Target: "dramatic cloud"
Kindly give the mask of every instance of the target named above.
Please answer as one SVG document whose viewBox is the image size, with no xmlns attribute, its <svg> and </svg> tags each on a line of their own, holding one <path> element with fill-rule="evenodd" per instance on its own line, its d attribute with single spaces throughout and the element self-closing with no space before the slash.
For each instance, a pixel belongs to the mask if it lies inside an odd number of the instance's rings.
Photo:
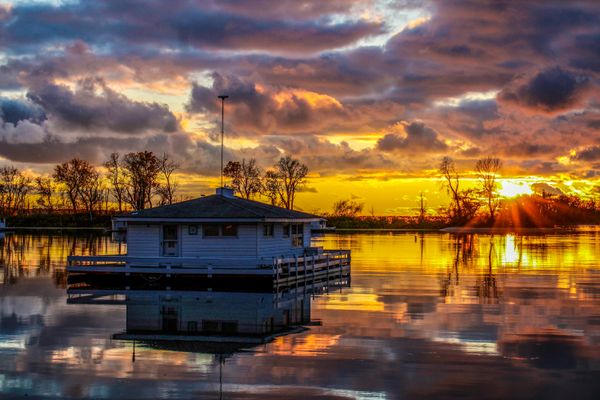
<svg viewBox="0 0 600 400">
<path fill-rule="evenodd" d="M 216 115 L 220 109 L 220 100 L 216 97 L 221 94 L 228 94 L 228 119 L 232 120 L 233 131 L 239 135 L 252 136 L 277 133 L 298 134 L 313 134 L 325 132 L 336 132 L 352 129 L 378 129 L 393 123 L 402 112 L 402 106 L 390 102 L 374 104 L 368 101 L 359 101 L 344 103 L 329 95 L 295 88 L 283 87 L 270 87 L 253 81 L 232 76 L 224 76 L 214 73 L 212 88 L 194 85 L 187 111 Z"/>
<path fill-rule="evenodd" d="M 20 121 L 27 120 L 33 121 L 38 123 L 46 119 L 45 113 L 43 108 L 30 102 L 22 100 L 0 98 L 0 119 L 7 123 L 16 124 Z"/>
<path fill-rule="evenodd" d="M 591 146 L 578 151 L 577 152 L 572 158 L 572 159 L 584 161 L 596 161 L 600 160 L 600 146 Z"/>
<path fill-rule="evenodd" d="M 165 106 L 154 103 L 138 102 L 130 100 L 109 88 L 102 80 L 94 79 L 86 79 L 78 83 L 77 89 L 73 91 L 63 85 L 48 84 L 31 90 L 27 95 L 30 100 L 40 106 L 49 114 L 50 118 L 55 118 L 65 125 L 76 128 L 95 129 L 105 129 L 116 132 L 129 133 L 141 132 L 150 129 L 172 132 L 176 130 L 178 125 L 177 119 Z"/>
<path fill-rule="evenodd" d="M 146 148 L 172 152 L 188 172 L 217 174 L 220 105 L 217 96 L 226 93 L 226 158 L 255 157 L 267 166 L 286 152 L 302 158 L 316 175 L 368 170 L 382 175 L 410 171 L 416 175 L 436 167 L 442 154 L 454 157 L 464 169 L 472 167 L 477 157 L 488 155 L 500 156 L 510 173 L 551 175 L 562 173 L 590 177 L 600 136 L 599 90 L 600 74 L 600 3 L 592 0 L 575 1 L 409 0 L 399 2 L 344 0 L 318 1 L 221 0 L 150 2 L 100 0 L 92 2 L 17 2 L 0 8 L 0 85 L 1 155 L 8 160 L 47 164 L 74 154 L 99 162 L 112 150 L 127 151 Z"/>
<path fill-rule="evenodd" d="M 387 134 L 378 140 L 377 144 L 377 148 L 383 151 L 388 152 L 400 151 L 407 152 L 418 152 L 422 153 L 437 152 L 437 153 L 448 150 L 447 144 L 440 140 L 438 133 L 424 124 L 419 122 L 415 122 L 402 126 L 404 134 L 392 133 Z"/>
<path fill-rule="evenodd" d="M 530 80 L 520 85 L 513 89 L 506 89 L 498 96 L 502 101 L 506 101 L 537 112 L 554 113 L 567 110 L 582 104 L 584 95 L 590 86 L 589 78 L 566 71 L 558 67 L 540 72 Z"/>
<path fill-rule="evenodd" d="M 11 7 L 4 19 L 11 22 L 0 25 L 2 32 L 0 44 L 18 46 L 25 50 L 46 44 L 72 40 L 81 40 L 99 45 L 107 42 L 128 45 L 159 46 L 167 48 L 171 46 L 191 46 L 202 49 L 221 50 L 266 50 L 284 53 L 297 52 L 315 52 L 348 45 L 362 38 L 383 33 L 382 24 L 358 19 L 333 22 L 332 18 L 337 12 L 349 10 L 338 3 L 329 7 L 310 2 L 296 4 L 289 12 L 283 19 L 281 5 L 273 7 L 262 2 L 255 2 L 252 14 L 246 11 L 253 7 L 250 3 L 243 5 L 239 3 L 206 1 L 199 4 L 183 0 L 172 0 L 167 3 L 159 2 L 145 2 L 143 6 L 144 12 L 140 13 L 140 3 L 136 1 L 103 1 L 67 3 L 60 6 L 21 4 Z M 303 16 L 322 16 L 316 19 L 296 19 L 288 17 L 295 9 L 303 9 Z M 257 10 L 271 10 L 271 14 L 267 12 L 258 13 Z M 264 18 L 270 14 L 272 18 Z"/>
</svg>

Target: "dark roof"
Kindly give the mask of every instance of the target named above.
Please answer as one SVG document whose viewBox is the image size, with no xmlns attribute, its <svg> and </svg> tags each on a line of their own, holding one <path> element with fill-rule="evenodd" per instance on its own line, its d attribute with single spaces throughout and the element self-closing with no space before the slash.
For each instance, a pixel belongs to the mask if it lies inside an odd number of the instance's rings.
<svg viewBox="0 0 600 400">
<path fill-rule="evenodd" d="M 312 214 L 287 209 L 237 197 L 231 197 L 220 195 L 211 195 L 178 203 L 123 214 L 118 216 L 120 218 L 171 218 L 194 219 L 310 219 L 321 218 Z"/>
</svg>

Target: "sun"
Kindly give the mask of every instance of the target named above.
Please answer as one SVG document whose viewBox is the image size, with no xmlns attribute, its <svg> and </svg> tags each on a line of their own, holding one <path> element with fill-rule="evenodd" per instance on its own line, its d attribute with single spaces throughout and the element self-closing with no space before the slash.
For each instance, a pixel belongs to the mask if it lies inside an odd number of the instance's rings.
<svg viewBox="0 0 600 400">
<path fill-rule="evenodd" d="M 500 184 L 499 194 L 503 197 L 507 197 L 507 198 L 520 196 L 521 195 L 528 195 L 533 194 L 533 191 L 528 183 L 519 181 L 502 181 Z"/>
</svg>

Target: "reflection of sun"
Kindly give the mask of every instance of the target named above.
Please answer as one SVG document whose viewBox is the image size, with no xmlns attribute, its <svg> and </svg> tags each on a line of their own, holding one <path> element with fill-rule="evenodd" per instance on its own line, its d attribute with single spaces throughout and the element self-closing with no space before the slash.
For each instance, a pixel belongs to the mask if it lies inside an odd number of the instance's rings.
<svg viewBox="0 0 600 400">
<path fill-rule="evenodd" d="M 522 195 L 528 195 L 534 193 L 528 183 L 522 182 L 506 181 L 502 181 L 500 185 L 499 194 L 504 197 L 514 197 Z"/>
</svg>

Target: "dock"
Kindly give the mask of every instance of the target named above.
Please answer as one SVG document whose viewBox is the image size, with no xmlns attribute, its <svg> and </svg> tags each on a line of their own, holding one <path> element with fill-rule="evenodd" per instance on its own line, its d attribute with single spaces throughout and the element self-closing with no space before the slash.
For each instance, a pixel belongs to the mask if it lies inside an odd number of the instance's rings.
<svg viewBox="0 0 600 400">
<path fill-rule="evenodd" d="M 315 254 L 300 256 L 275 257 L 271 260 L 258 262 L 253 258 L 221 259 L 193 257 L 134 257 L 120 255 L 68 256 L 67 261 L 67 271 L 69 275 L 69 282 L 73 284 L 80 282 L 98 282 L 104 284 L 112 282 L 116 285 L 125 287 L 140 283 L 160 283 L 168 287 L 181 288 L 192 284 L 198 287 L 216 288 L 253 286 L 259 289 L 272 288 L 275 292 L 286 291 L 292 289 L 313 290 L 323 286 L 338 285 L 350 281 L 351 271 L 351 258 L 349 250 L 337 250 L 333 251 L 322 251 Z"/>
</svg>

